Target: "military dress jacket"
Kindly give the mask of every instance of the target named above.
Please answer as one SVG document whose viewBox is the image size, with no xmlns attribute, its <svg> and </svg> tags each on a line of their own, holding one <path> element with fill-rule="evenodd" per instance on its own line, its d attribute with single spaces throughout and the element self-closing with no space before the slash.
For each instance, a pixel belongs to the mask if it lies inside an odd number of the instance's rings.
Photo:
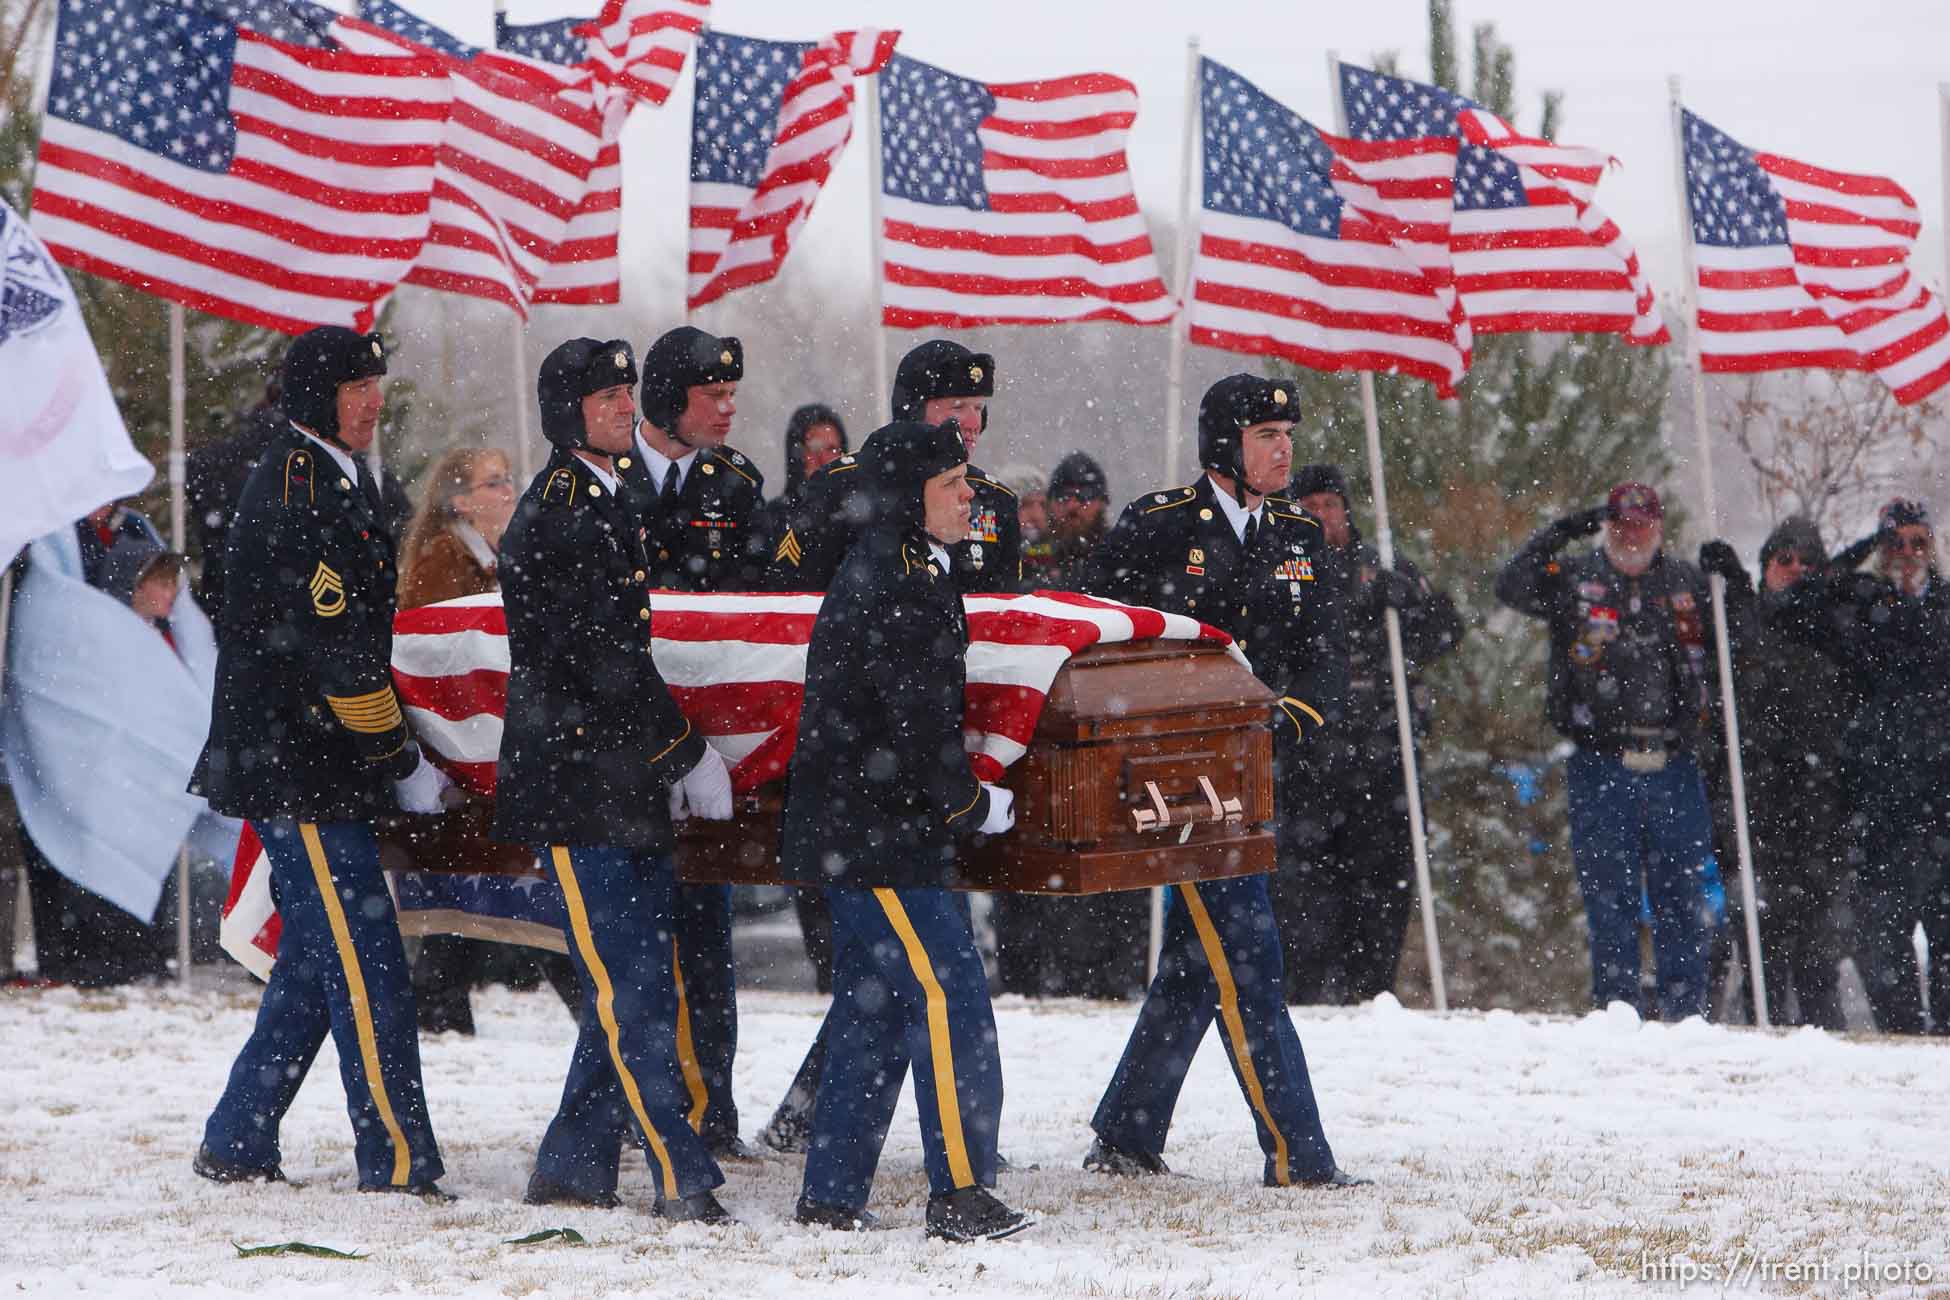
<svg viewBox="0 0 1950 1300">
<path fill-rule="evenodd" d="M 783 825 L 783 869 L 787 878 L 811 885 L 850 887 L 938 887 L 956 884 L 957 838 L 973 833 L 988 817 L 989 797 L 971 768 L 962 735 L 968 629 L 959 594 L 920 536 L 874 528 L 849 551 L 821 606 L 810 640 L 804 697 L 790 773 Z"/>
<path fill-rule="evenodd" d="M 510 667 L 496 790 L 495 838 L 526 844 L 598 845 L 667 853 L 674 845 L 667 792 L 702 758 L 704 741 L 680 712 L 652 657 L 648 562 L 641 539 L 640 506 L 625 486 L 620 499 L 580 457 L 558 448 L 518 503 L 499 550 L 499 569 L 507 626 Z"/>
<path fill-rule="evenodd" d="M 750 459 L 730 447 L 699 450 L 678 491 L 675 509 L 666 509 L 661 500 L 661 488 L 638 450 L 617 457 L 614 465 L 641 509 L 652 588 L 698 592 L 760 590 L 765 567 L 763 476 Z"/>
<path fill-rule="evenodd" d="M 872 502 L 862 483 L 861 464 L 857 453 L 842 456 L 806 478 L 799 492 L 776 517 L 780 531 L 771 538 L 763 582 L 767 591 L 825 591 L 831 586 L 851 546 L 871 524 Z M 956 588 L 963 593 L 1018 591 L 1023 572 L 1021 531 L 1016 494 L 971 465 L 967 478 L 973 494 L 969 537 L 948 549 Z"/>
<path fill-rule="evenodd" d="M 393 686 L 390 666 L 396 581 L 394 541 L 383 524 L 374 492 L 308 437 L 289 426 L 269 442 L 247 479 L 226 539 L 224 599 L 209 737 L 188 787 L 224 815 L 255 819 L 290 817 L 309 822 L 362 821 L 397 808 L 392 782 L 409 775 L 418 762 Z"/>
<path fill-rule="evenodd" d="M 1339 723 L 1345 705 L 1347 660 L 1341 594 L 1324 574 L 1326 547 L 1318 521 L 1285 497 L 1267 496 L 1250 553 L 1246 552 L 1215 496 L 1219 490 L 1208 475 L 1192 485 L 1143 495 L 1130 503 L 1085 567 L 1078 585 L 1087 594 L 1193 617 L 1228 632 L 1240 644 L 1260 681 L 1279 697 L 1274 735 L 1280 749 L 1311 742 L 1323 726 Z"/>
<path fill-rule="evenodd" d="M 1329 563 L 1343 582 L 1349 654 L 1348 712 L 1350 744 L 1359 747 L 1363 761 L 1399 766 L 1399 737 L 1385 619 L 1386 607 L 1376 580 L 1382 569 L 1379 552 L 1356 533 L 1346 548 L 1330 548 Z M 1431 585 L 1415 564 L 1397 552 L 1394 570 L 1416 588 L 1421 599 L 1398 611 L 1414 732 L 1419 739 L 1427 734 L 1433 703 L 1422 675 L 1429 666 L 1456 648 L 1466 631 L 1452 597 Z"/>
</svg>

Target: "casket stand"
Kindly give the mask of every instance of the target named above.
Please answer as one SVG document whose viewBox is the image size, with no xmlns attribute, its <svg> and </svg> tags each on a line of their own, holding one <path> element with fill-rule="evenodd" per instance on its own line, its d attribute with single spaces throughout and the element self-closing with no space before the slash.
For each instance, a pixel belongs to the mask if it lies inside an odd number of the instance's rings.
<svg viewBox="0 0 1950 1300">
<path fill-rule="evenodd" d="M 963 858 L 961 889 L 1077 895 L 1264 873 L 1274 868 L 1271 693 L 1218 644 L 1157 639 L 1091 646 L 1072 656 L 1054 679 L 1027 753 L 1007 769 L 1006 783 L 1016 796 L 1016 827 L 971 849 Z M 786 884 L 777 863 L 783 787 L 776 783 L 738 798 L 730 821 L 687 820 L 678 827 L 676 856 L 679 878 L 689 883 Z M 531 850 L 490 840 L 491 803 L 473 798 L 446 816 L 385 819 L 378 827 L 383 865 L 389 869 L 540 874 Z"/>
</svg>

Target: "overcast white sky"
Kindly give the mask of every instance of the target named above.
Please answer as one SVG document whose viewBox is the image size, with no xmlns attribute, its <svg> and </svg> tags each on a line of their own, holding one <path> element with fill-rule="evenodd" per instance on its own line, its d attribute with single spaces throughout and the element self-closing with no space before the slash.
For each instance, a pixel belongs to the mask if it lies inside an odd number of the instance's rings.
<svg viewBox="0 0 1950 1300">
<path fill-rule="evenodd" d="M 1635 242 L 1660 293 L 1677 294 L 1683 281 L 1666 79 L 1681 76 L 1688 106 L 1746 144 L 1830 167 L 1891 175 L 1911 191 L 1925 215 L 1916 266 L 1939 283 L 1945 261 L 1938 83 L 1950 79 L 1950 7 L 1941 0 L 1644 0 L 1629 7 L 1568 0 L 1457 0 L 1458 35 L 1466 49 L 1471 25 L 1489 20 L 1516 50 L 1522 127 L 1534 127 L 1543 90 L 1566 92 L 1561 139 L 1610 151 L 1619 164 L 1601 186 L 1600 202 Z M 713 25 L 745 35 L 802 40 L 848 26 L 899 27 L 902 51 L 974 77 L 1002 81 L 1101 69 L 1135 82 L 1142 103 L 1129 148 L 1138 194 L 1147 208 L 1169 214 L 1177 205 L 1186 36 L 1312 121 L 1332 125 L 1325 52 L 1363 63 L 1377 50 L 1398 49 L 1409 75 L 1427 75 L 1427 38 L 1424 0 L 1366 0 L 1362 4 L 1225 0 L 1173 5 L 1093 0 L 994 0 L 958 5 L 888 0 L 716 0 Z M 678 305 L 685 229 L 690 90 L 688 75 L 664 110 L 638 110 L 626 139 L 626 290 Z M 831 267 L 866 263 L 865 160 L 856 135 L 793 256 Z M 408 7 L 474 41 L 490 39 L 492 0 L 403 0 Z M 511 20 L 522 22 L 591 12 L 597 0 L 507 0 Z"/>
</svg>

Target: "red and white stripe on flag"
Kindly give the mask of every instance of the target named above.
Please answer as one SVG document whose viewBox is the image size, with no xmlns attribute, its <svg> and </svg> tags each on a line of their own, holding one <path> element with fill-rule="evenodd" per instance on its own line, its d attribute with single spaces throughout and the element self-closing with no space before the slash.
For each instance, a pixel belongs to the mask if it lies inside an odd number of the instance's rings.
<svg viewBox="0 0 1950 1300">
<path fill-rule="evenodd" d="M 796 737 L 810 633 L 823 597 L 817 595 L 695 594 L 659 591 L 652 595 L 653 657 L 683 712 L 730 764 L 736 789 L 748 790 L 785 774 Z M 965 599 L 969 622 L 965 738 L 980 776 L 993 781 L 1026 750 L 1053 679 L 1070 656 L 1091 645 L 1149 638 L 1230 642 L 1224 633 L 1188 618 L 1072 594 L 1042 592 L 1024 596 L 973 596 Z M 410 725 L 428 753 L 462 785 L 481 795 L 493 795 L 509 667 L 505 618 L 498 593 L 404 610 L 395 619 L 393 674 Z"/>
<path fill-rule="evenodd" d="M 1349 135 L 1364 141 L 1401 141 L 1440 136 L 1457 136 L 1461 145 L 1455 177 L 1453 214 L 1447 231 L 1457 289 L 1475 335 L 1527 331 L 1619 333 L 1637 345 L 1669 341 L 1634 249 L 1593 201 L 1607 158 L 1601 153 L 1523 135 L 1502 118 L 1463 96 L 1437 86 L 1341 63 L 1337 79 Z"/>
<path fill-rule="evenodd" d="M 575 305 L 606 305 L 620 302 L 619 240 L 622 210 L 622 172 L 620 160 L 620 138 L 632 101 L 627 95 L 604 88 L 600 145 L 582 201 L 570 217 L 566 230 L 543 269 L 533 294 L 532 302 Z"/>
<path fill-rule="evenodd" d="M 1133 83 L 1104 73 L 1013 83 L 982 83 L 897 55 L 882 74 L 883 321 L 899 328 L 1058 323 L 1097 320 L 1162 325 L 1175 313 L 1135 193 L 1124 145 L 1139 104 Z"/>
<path fill-rule="evenodd" d="M 785 83 L 776 110 L 776 123 L 755 188 L 734 180 L 698 179 L 694 168 L 691 197 L 688 305 L 695 309 L 732 291 L 774 279 L 852 133 L 856 77 L 876 74 L 892 54 L 899 32 L 868 30 L 838 32 L 804 49 L 797 72 Z M 704 115 L 715 97 L 701 85 L 693 112 Z M 700 50 L 699 75 L 704 76 L 704 55 Z M 727 39 L 714 32 L 705 40 Z M 693 135 L 708 128 L 698 122 Z"/>
<path fill-rule="evenodd" d="M 1453 138 L 1361 143 L 1327 135 L 1223 65 L 1207 58 L 1202 64 L 1201 95 L 1204 187 L 1190 291 L 1189 338 L 1197 343 L 1243 353 L 1278 356 L 1313 369 L 1394 371 L 1428 380 L 1446 397 L 1469 367 L 1471 332 L 1455 292 L 1446 238 L 1446 215 L 1457 145 Z"/>
<path fill-rule="evenodd" d="M 441 60 L 450 76 L 454 99 L 434 171 L 427 243 L 405 280 L 428 287 L 498 301 L 523 315 L 582 207 L 604 146 L 605 125 L 592 77 L 502 52 L 484 51 L 465 59 L 439 54 L 383 27 L 343 17 L 332 25 L 340 44 L 363 53 Z"/>
<path fill-rule="evenodd" d="M 129 10 L 97 37 L 91 7 L 64 4 L 58 9 L 54 76 L 39 150 L 31 224 L 62 264 L 124 282 L 198 310 L 294 334 L 323 323 L 369 329 L 378 303 L 395 288 L 421 253 L 427 236 L 433 172 L 454 95 L 447 79 L 418 58 L 375 58 L 293 44 L 207 17 L 178 24 L 176 9 Z M 149 118 L 142 96 L 162 96 L 199 119 L 180 133 Z M 222 86 L 161 72 L 153 89 L 140 66 L 168 67 L 177 53 L 202 76 L 228 75 Z M 120 58 L 132 65 L 128 77 L 104 78 L 100 71 Z M 213 41 L 233 49 L 227 66 L 212 56 Z M 228 159 L 220 157 L 225 135 L 233 141 Z"/>
<path fill-rule="evenodd" d="M 709 17 L 710 0 L 607 0 L 598 16 L 583 30 L 591 41 L 591 56 L 599 71 L 598 75 L 632 96 L 659 107 L 666 102 L 679 76 L 687 54 Z"/>
<path fill-rule="evenodd" d="M 1915 202 L 1901 185 L 1885 177 L 1840 172 L 1749 149 L 1690 112 L 1682 112 L 1682 130 L 1697 267 L 1699 343 L 1704 370 L 1735 373 L 1797 368 L 1869 370 L 1879 376 L 1903 405 L 1919 401 L 1950 383 L 1950 323 L 1941 300 L 1915 276 L 1908 262 L 1921 222 Z"/>
</svg>

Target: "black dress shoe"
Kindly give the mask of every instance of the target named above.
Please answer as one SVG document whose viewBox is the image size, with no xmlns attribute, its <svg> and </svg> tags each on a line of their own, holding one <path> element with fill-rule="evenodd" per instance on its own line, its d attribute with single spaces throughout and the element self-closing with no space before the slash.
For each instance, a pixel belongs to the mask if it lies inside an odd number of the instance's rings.
<svg viewBox="0 0 1950 1300">
<path fill-rule="evenodd" d="M 729 1225 L 737 1222 L 709 1190 L 674 1200 L 658 1200 L 654 1214 L 667 1221 L 674 1223 L 700 1223 L 710 1226 Z"/>
<path fill-rule="evenodd" d="M 612 1191 L 587 1194 L 549 1179 L 537 1172 L 530 1176 L 523 1198 L 524 1203 L 533 1206 L 561 1205 L 608 1210 L 620 1208 L 622 1201 Z"/>
<path fill-rule="evenodd" d="M 1120 1148 L 1099 1137 L 1093 1143 L 1083 1162 L 1083 1167 L 1088 1171 L 1123 1177 L 1169 1176 L 1171 1172 L 1160 1156 Z"/>
<path fill-rule="evenodd" d="M 224 1184 L 247 1182 L 287 1183 L 288 1181 L 279 1166 L 261 1167 L 248 1166 L 224 1160 L 212 1153 L 207 1145 L 201 1145 L 192 1160 L 192 1170 L 198 1175 L 213 1182 Z"/>
<path fill-rule="evenodd" d="M 758 1153 L 741 1139 L 736 1133 L 706 1139 L 707 1150 L 716 1161 L 753 1161 L 759 1158 Z"/>
<path fill-rule="evenodd" d="M 810 1113 L 781 1107 L 759 1134 L 760 1143 L 775 1151 L 786 1154 L 804 1154 L 811 1150 L 812 1125 Z"/>
<path fill-rule="evenodd" d="M 1008 1238 L 1032 1226 L 1035 1222 L 1025 1213 L 1013 1210 L 984 1188 L 973 1185 L 946 1195 L 930 1198 L 926 1214 L 926 1233 L 928 1237 L 959 1243 Z"/>
<path fill-rule="evenodd" d="M 359 1189 L 363 1193 L 389 1194 L 411 1196 L 433 1204 L 448 1204 L 460 1200 L 459 1195 L 444 1190 L 433 1180 L 401 1185 L 361 1185 Z"/>
<path fill-rule="evenodd" d="M 1327 1175 L 1320 1178 L 1295 1181 L 1286 1185 L 1315 1188 L 1348 1188 L 1372 1185 L 1373 1179 L 1350 1174 L 1337 1166 Z M 1282 1186 L 1273 1177 L 1267 1176 L 1264 1180 L 1264 1185 L 1270 1187 Z"/>
<path fill-rule="evenodd" d="M 811 1200 L 802 1196 L 798 1201 L 794 1216 L 795 1222 L 801 1225 L 823 1227 L 839 1231 L 878 1231 L 882 1226 L 879 1217 L 864 1209 L 853 1210 Z"/>
</svg>

